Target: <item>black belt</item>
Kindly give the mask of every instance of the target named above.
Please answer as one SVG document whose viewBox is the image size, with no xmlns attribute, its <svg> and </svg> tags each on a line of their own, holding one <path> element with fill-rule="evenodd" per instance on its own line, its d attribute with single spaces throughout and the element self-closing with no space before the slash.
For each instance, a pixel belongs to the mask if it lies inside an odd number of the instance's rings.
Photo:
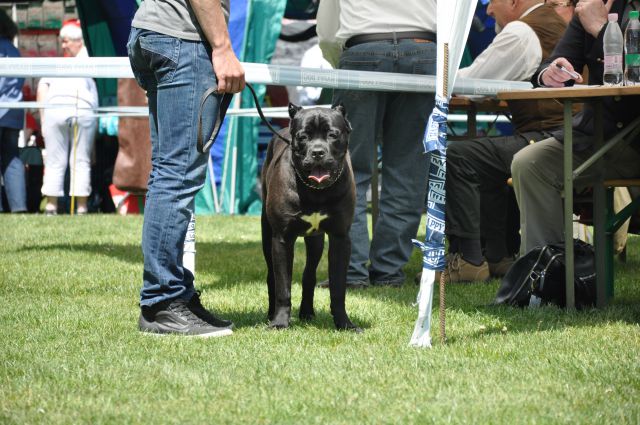
<svg viewBox="0 0 640 425">
<path fill-rule="evenodd" d="M 397 32 L 381 33 L 363 34 L 357 35 L 350 38 L 346 41 L 345 46 L 349 48 L 356 45 L 369 42 L 384 41 L 395 41 L 403 39 L 412 39 L 423 40 L 432 42 L 436 42 L 436 36 L 434 33 L 426 31 L 407 31 L 405 32 Z"/>
</svg>

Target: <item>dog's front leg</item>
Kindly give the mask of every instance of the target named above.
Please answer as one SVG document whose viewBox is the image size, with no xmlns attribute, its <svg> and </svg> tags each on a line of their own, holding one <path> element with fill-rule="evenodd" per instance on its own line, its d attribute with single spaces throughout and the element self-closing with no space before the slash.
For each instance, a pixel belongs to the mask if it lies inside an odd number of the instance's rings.
<svg viewBox="0 0 640 425">
<path fill-rule="evenodd" d="M 343 236 L 329 235 L 329 281 L 331 312 L 337 329 L 342 330 L 351 330 L 362 333 L 362 329 L 353 324 L 350 320 L 346 312 L 345 302 L 346 290 L 346 277 L 351 249 L 351 243 L 348 235 Z"/>
<path fill-rule="evenodd" d="M 306 255 L 306 260 L 305 267 L 302 278 L 302 296 L 299 314 L 300 319 L 305 320 L 312 320 L 315 316 L 314 305 L 314 293 L 317 280 L 316 271 L 322 255 L 324 243 L 324 233 L 305 237 Z"/>
<path fill-rule="evenodd" d="M 291 284 L 295 238 L 285 238 L 279 235 L 272 236 L 272 249 L 271 253 L 272 257 L 275 286 L 275 308 L 273 316 L 270 321 L 270 326 L 274 328 L 287 328 L 290 322 L 291 304 Z"/>
<path fill-rule="evenodd" d="M 275 288 L 272 253 L 272 229 L 267 217 L 264 205 L 263 203 L 263 208 L 261 220 L 262 242 L 263 255 L 267 266 L 267 277 L 268 299 L 268 320 L 270 321 L 274 318 L 275 304 Z"/>
</svg>

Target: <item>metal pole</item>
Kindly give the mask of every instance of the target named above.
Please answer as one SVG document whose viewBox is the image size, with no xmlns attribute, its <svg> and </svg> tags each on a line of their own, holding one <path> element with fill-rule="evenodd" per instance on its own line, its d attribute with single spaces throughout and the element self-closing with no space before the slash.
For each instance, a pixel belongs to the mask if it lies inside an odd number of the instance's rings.
<svg viewBox="0 0 640 425">
<path fill-rule="evenodd" d="M 574 256 L 573 233 L 573 158 L 572 145 L 573 141 L 572 136 L 572 102 L 569 98 L 564 101 L 564 156 L 563 163 L 564 184 L 563 188 L 564 200 L 564 228 L 565 250 L 565 282 L 566 304 L 566 309 L 573 309 L 575 305 L 574 300 Z"/>
</svg>

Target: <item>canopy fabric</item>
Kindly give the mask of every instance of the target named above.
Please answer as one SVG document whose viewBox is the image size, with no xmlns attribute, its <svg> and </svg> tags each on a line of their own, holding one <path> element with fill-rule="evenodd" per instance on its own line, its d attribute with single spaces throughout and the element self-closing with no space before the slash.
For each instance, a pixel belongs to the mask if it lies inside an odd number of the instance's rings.
<svg viewBox="0 0 640 425">
<path fill-rule="evenodd" d="M 77 0 L 76 5 L 84 34 L 85 44 L 90 56 L 101 57 L 126 56 L 126 44 L 130 28 L 131 21 L 137 7 L 136 0 Z M 117 79 L 96 79 L 101 106 L 113 106 L 117 104 Z"/>
<path fill-rule="evenodd" d="M 221 183 L 223 174 L 225 153 L 228 141 L 229 131 L 228 133 L 230 118 L 224 120 L 214 143 L 211 148 L 207 177 L 204 188 L 197 194 L 195 202 L 196 215 L 211 214 L 218 212 L 217 186 Z M 237 57 L 243 60 L 243 53 L 245 49 L 245 38 L 248 12 L 250 1 L 246 0 L 232 0 L 228 27 L 233 49 Z"/>
<path fill-rule="evenodd" d="M 222 213 L 242 213 L 259 214 L 261 209 L 260 193 L 257 189 L 258 166 L 257 149 L 258 130 L 259 118 L 243 118 L 233 117 L 228 120 L 230 131 L 228 136 L 221 193 Z M 244 50 L 241 56 L 241 61 L 255 63 L 269 63 L 271 59 L 281 28 L 281 23 L 287 0 L 252 0 L 248 7 Z M 252 97 L 246 88 L 241 97 L 240 108 L 255 108 Z M 259 100 L 263 99 L 266 87 L 262 85 L 255 87 Z"/>
</svg>

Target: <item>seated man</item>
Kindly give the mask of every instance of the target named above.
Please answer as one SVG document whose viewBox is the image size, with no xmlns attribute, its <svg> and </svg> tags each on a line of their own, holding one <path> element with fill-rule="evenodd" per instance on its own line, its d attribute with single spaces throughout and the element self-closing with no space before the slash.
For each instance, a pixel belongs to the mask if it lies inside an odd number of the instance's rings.
<svg viewBox="0 0 640 425">
<path fill-rule="evenodd" d="M 563 133 L 559 129 L 552 137 L 527 147 L 515 155 L 512 165 L 513 184 L 520 211 L 521 232 L 522 240 L 520 253 L 525 253 L 535 247 L 563 241 L 563 213 L 561 193 L 563 186 Z M 589 68 L 589 85 L 603 85 L 603 39 L 608 13 L 617 13 L 624 33 L 629 12 L 637 6 L 626 0 L 609 0 L 606 4 L 599 0 L 581 0 L 576 8 L 576 16 L 571 22 L 565 34 L 550 57 L 542 64 L 531 80 L 535 86 L 560 87 L 573 84 L 570 76 L 554 65 L 562 65 L 569 70 L 581 69 L 585 65 Z M 603 126 L 605 141 L 623 129 L 639 116 L 640 106 L 640 96 L 602 97 Z M 628 144 L 618 143 L 605 157 L 605 178 L 632 178 L 640 176 L 640 137 Z M 594 115 L 593 105 L 586 103 L 582 111 L 575 115 L 573 121 L 573 156 L 574 168 L 584 162 L 593 153 Z M 580 77 L 576 82 L 583 83 Z"/>
<path fill-rule="evenodd" d="M 464 141 L 454 141 L 449 144 L 447 152 L 446 202 L 446 232 L 450 241 L 448 261 L 445 277 L 448 282 L 482 281 L 491 276 L 503 276 L 514 258 L 507 248 L 507 215 L 509 200 L 509 189 L 506 182 L 510 174 L 510 166 L 514 154 L 532 142 L 548 137 L 548 130 L 557 128 L 562 122 L 562 106 L 555 101 L 515 101 L 509 103 L 516 135 L 503 137 L 488 137 Z M 553 6 L 544 4 L 543 0 L 517 0 L 512 1 L 494 1 L 489 4 L 487 11 L 503 29 L 488 48 L 468 67 L 460 70 L 458 75 L 462 77 L 499 79 L 517 81 L 526 81 L 532 76 L 542 60 L 548 57 L 566 29 L 566 23 L 554 10 Z M 485 241 L 485 252 L 483 257 L 481 238 Z"/>
</svg>

